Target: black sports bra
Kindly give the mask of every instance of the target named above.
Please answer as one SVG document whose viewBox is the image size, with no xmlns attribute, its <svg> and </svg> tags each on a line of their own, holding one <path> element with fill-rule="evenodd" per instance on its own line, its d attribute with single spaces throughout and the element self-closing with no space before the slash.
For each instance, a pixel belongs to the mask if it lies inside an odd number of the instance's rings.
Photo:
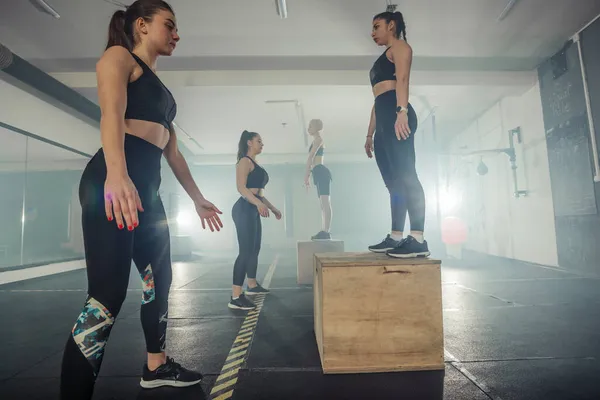
<svg viewBox="0 0 600 400">
<path fill-rule="evenodd" d="M 323 156 L 324 152 L 324 148 L 322 145 L 317 151 L 315 155 L 318 156 Z M 314 144 L 311 144 L 308 152 L 310 153 L 312 151 L 313 145 Z"/>
<path fill-rule="evenodd" d="M 175 118 L 177 110 L 177 105 L 171 93 L 144 61 L 132 52 L 130 52 L 133 57 L 141 67 L 143 71 L 142 75 L 136 80 L 128 84 L 127 89 L 127 106 L 125 114 L 125 119 L 131 119 L 148 121 L 162 124 L 166 129 L 170 129 L 171 124 Z"/>
<path fill-rule="evenodd" d="M 264 189 L 269 180 L 269 176 L 265 169 L 260 166 L 250 157 L 246 156 L 254 165 L 255 167 L 249 174 L 247 178 L 246 187 L 247 188 Z"/>
<path fill-rule="evenodd" d="M 384 81 L 391 80 L 396 81 L 395 70 L 395 64 L 388 59 L 386 54 L 388 49 L 386 49 L 383 53 L 375 62 L 373 66 L 370 71 L 370 77 L 371 85 L 374 86 L 378 83 Z"/>
</svg>

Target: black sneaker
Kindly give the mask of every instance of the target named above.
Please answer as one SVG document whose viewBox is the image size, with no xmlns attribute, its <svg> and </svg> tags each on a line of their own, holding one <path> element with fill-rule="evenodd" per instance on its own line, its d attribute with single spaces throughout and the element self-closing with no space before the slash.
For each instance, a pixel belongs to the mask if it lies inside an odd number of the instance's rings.
<svg viewBox="0 0 600 400">
<path fill-rule="evenodd" d="M 264 288 L 259 284 L 257 284 L 257 286 L 253 288 L 246 288 L 248 289 L 244 292 L 248 295 L 266 294 L 271 292 L 269 290 Z"/>
<path fill-rule="evenodd" d="M 251 301 L 243 294 L 242 294 L 236 299 L 231 298 L 230 302 L 228 303 L 228 307 L 232 309 L 245 310 L 252 310 L 256 308 L 256 305 Z"/>
<path fill-rule="evenodd" d="M 321 231 L 315 235 L 311 237 L 311 240 L 316 240 L 314 241 L 323 240 L 331 240 L 331 235 L 329 232 Z"/>
<path fill-rule="evenodd" d="M 387 255 L 392 257 L 399 258 L 407 258 L 426 257 L 430 255 L 430 254 L 426 240 L 422 242 L 424 243 L 419 243 L 414 237 L 409 235 L 401 244 L 401 245 L 393 249 L 386 252 Z"/>
<path fill-rule="evenodd" d="M 384 253 L 397 247 L 401 245 L 404 240 L 404 239 L 401 241 L 397 241 L 391 238 L 391 235 L 388 234 L 384 240 L 380 243 L 375 245 L 372 245 L 368 247 L 369 251 L 377 253 Z"/>
<path fill-rule="evenodd" d="M 186 369 L 174 361 L 173 358 L 167 357 L 167 362 L 154 371 L 149 371 L 147 364 L 144 365 L 143 372 L 143 376 L 140 382 L 141 387 L 147 389 L 155 388 L 163 386 L 180 387 L 188 387 L 200 383 L 203 377 L 200 373 Z"/>
</svg>

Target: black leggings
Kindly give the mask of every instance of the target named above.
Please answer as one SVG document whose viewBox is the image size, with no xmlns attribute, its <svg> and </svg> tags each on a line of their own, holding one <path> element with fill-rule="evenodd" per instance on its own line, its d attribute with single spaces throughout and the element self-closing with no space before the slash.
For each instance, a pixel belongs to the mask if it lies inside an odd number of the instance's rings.
<svg viewBox="0 0 600 400">
<path fill-rule="evenodd" d="M 124 144 L 128 172 L 138 191 L 145 212 L 138 212 L 139 226 L 132 231 L 126 228 L 119 230 L 115 221 L 108 221 L 104 209 L 104 185 L 106 177 L 106 165 L 102 149 L 91 159 L 83 173 L 80 184 L 79 193 L 82 210 L 82 221 L 88 282 L 88 293 L 83 308 L 69 336 L 63 358 L 61 377 L 61 399 L 91 399 L 96 378 L 99 372 L 108 338 L 127 293 L 132 259 L 140 274 L 142 284 L 141 319 L 148 353 L 161 353 L 165 348 L 167 322 L 168 296 L 172 278 L 169 232 L 164 208 L 158 193 L 162 150 L 146 141 L 133 135 L 126 135 Z"/>
<path fill-rule="evenodd" d="M 232 209 L 232 216 L 236 227 L 239 247 L 239 254 L 234 264 L 233 279 L 233 285 L 242 286 L 246 276 L 250 279 L 256 279 L 258 263 L 258 258 L 261 246 L 262 228 L 260 217 L 257 207 L 241 197 L 234 205 Z"/>
<path fill-rule="evenodd" d="M 396 90 L 391 90 L 380 95 L 375 99 L 376 129 L 374 140 L 374 150 L 376 161 L 385 184 L 389 191 L 393 231 L 404 231 L 407 210 L 412 231 L 423 231 L 425 219 L 425 200 L 424 191 L 416 172 L 416 162 L 414 142 L 414 137 L 418 124 L 417 117 L 413 107 L 409 104 L 408 119 L 411 132 L 407 140 L 397 140 L 394 127 L 397 115 L 395 111 L 396 107 Z"/>
</svg>

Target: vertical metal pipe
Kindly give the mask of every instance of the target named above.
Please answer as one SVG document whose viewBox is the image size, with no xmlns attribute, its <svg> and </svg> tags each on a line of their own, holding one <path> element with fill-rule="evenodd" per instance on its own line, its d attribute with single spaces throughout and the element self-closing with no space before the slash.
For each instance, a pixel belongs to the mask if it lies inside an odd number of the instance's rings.
<svg viewBox="0 0 600 400">
<path fill-rule="evenodd" d="M 30 138 L 26 137 L 25 148 L 25 167 L 23 184 L 22 197 L 22 207 L 21 230 L 21 234 L 20 257 L 20 265 L 24 265 L 24 239 L 26 218 L 26 198 L 28 170 L 28 144 Z"/>
</svg>

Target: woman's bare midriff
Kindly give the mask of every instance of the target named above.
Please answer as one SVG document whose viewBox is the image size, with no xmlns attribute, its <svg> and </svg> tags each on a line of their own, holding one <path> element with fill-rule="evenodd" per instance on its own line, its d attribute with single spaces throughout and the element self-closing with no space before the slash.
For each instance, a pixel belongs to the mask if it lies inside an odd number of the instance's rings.
<svg viewBox="0 0 600 400">
<path fill-rule="evenodd" d="M 323 163 L 323 156 L 315 156 L 313 160 L 313 165 L 312 163 L 313 168 L 317 165 L 319 165 Z"/>
<path fill-rule="evenodd" d="M 374 99 L 375 98 L 376 98 L 382 94 L 392 90 L 395 90 L 397 82 L 392 80 L 387 80 L 389 81 L 383 81 L 376 84 L 373 88 Z"/>
<path fill-rule="evenodd" d="M 136 136 L 164 150 L 168 142 L 170 133 L 164 126 L 157 123 L 147 121 L 127 119 L 125 121 L 126 133 Z"/>
<path fill-rule="evenodd" d="M 264 190 L 262 189 L 253 188 L 249 188 L 250 191 L 256 196 L 260 197 L 264 197 Z"/>
</svg>

